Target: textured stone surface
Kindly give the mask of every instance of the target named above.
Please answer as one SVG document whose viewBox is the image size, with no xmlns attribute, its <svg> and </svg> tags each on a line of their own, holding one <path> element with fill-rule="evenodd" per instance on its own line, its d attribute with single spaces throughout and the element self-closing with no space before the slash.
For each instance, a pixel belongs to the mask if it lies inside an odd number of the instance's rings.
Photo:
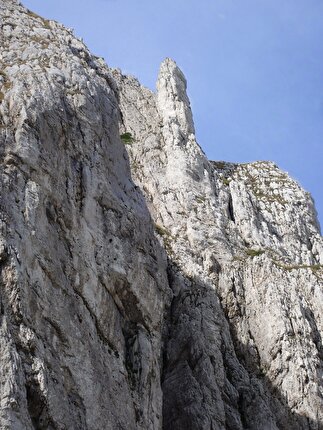
<svg viewBox="0 0 323 430">
<path fill-rule="evenodd" d="M 209 162 L 196 142 L 185 87 L 185 79 L 173 61 L 168 59 L 162 64 L 157 85 L 156 106 L 154 111 L 154 95 L 147 96 L 135 80 L 118 75 L 123 127 L 134 135 L 134 142 L 129 148 L 133 175 L 145 194 L 159 233 L 169 256 L 170 283 L 175 295 L 172 303 L 163 379 L 165 428 L 227 429 L 295 429 L 321 428 L 322 424 L 322 241 L 311 197 L 273 163 L 261 162 L 239 165 L 222 162 Z M 140 103 L 144 99 L 149 100 L 149 111 Z M 142 123 L 149 124 L 143 131 Z"/>
<path fill-rule="evenodd" d="M 154 229 L 142 195 L 131 180 L 127 156 L 119 137 L 117 100 L 108 82 L 107 71 L 70 32 L 52 21 L 48 22 L 9 2 L 1 2 L 1 9 L 3 30 L 1 48 L 1 74 L 5 82 L 2 88 L 4 96 L 0 106 L 1 118 L 1 219 L 2 248 L 1 303 L 1 429 L 51 429 L 160 428 L 162 397 L 160 382 L 161 340 L 165 304 L 169 296 L 166 272 L 166 256 L 154 236 Z"/>
<path fill-rule="evenodd" d="M 196 141 L 185 77 L 172 59 L 166 59 L 161 65 L 156 94 L 141 86 L 137 80 L 107 66 L 60 24 L 40 18 L 14 1 L 0 1 L 1 26 L 0 77 L 0 260 L 1 266 L 0 383 L 0 427 L 4 429 L 138 429 L 318 430 L 323 428 L 322 373 L 323 244 L 311 196 L 270 161 L 241 164 L 209 161 Z"/>
</svg>

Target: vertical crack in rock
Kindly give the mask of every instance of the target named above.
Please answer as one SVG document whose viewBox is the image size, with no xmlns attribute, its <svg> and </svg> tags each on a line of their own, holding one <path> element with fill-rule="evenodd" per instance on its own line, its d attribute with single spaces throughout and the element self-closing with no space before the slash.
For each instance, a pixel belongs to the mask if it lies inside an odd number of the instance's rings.
<svg viewBox="0 0 323 430">
<path fill-rule="evenodd" d="M 26 386 L 26 393 L 28 408 L 28 410 L 33 426 L 35 430 L 54 429 L 52 420 L 48 415 L 48 408 L 46 404 L 46 400 L 42 394 L 41 390 L 37 382 L 30 381 Z"/>
<path fill-rule="evenodd" d="M 230 194 L 228 204 L 228 210 L 229 216 L 231 220 L 231 221 L 235 222 L 234 211 L 232 197 Z"/>
</svg>

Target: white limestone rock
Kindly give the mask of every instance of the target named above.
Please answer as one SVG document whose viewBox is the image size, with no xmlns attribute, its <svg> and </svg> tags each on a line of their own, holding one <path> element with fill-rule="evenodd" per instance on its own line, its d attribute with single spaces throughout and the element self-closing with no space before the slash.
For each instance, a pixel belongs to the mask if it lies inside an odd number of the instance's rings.
<svg viewBox="0 0 323 430">
<path fill-rule="evenodd" d="M 156 112 L 152 115 L 136 102 L 148 91 L 118 74 L 123 127 L 136 137 L 129 149 L 133 176 L 145 194 L 159 233 L 168 253 L 174 295 L 163 387 L 165 428 L 253 428 L 315 429 L 322 427 L 322 331 L 320 311 L 322 304 L 322 241 L 312 200 L 296 183 L 272 163 L 260 162 L 241 165 L 221 162 L 209 162 L 196 142 L 182 74 L 172 60 L 167 59 L 162 65 L 157 85 Z M 148 123 L 148 129 L 155 132 L 149 141 L 141 130 L 141 123 Z M 196 313 L 203 320 L 211 318 L 207 331 L 196 320 Z M 205 370 L 203 376 L 194 370 L 200 367 Z M 211 365 L 205 364 L 205 357 L 211 358 Z M 217 353 L 208 349 L 216 344 Z M 232 377 L 232 372 L 240 374 L 238 379 Z M 152 93 L 149 98 L 152 107 L 154 98 Z M 210 317 L 204 306 L 212 309 Z M 206 297 L 200 305 L 201 294 Z M 220 326 L 222 334 L 216 334 Z"/>
<path fill-rule="evenodd" d="M 161 347 L 165 309 L 170 296 L 166 272 L 166 256 L 155 238 L 153 225 L 142 195 L 131 180 L 125 149 L 120 140 L 118 102 L 109 83 L 109 71 L 92 57 L 84 45 L 59 24 L 42 19 L 13 2 L 1 2 L 1 19 L 7 29 L 1 35 L 1 53 L 2 99 L 0 104 L 1 124 L 1 259 L 2 265 L 1 284 L 1 351 L 0 420 L 2 429 L 72 429 L 133 428 L 160 429 L 162 420 L 162 395 L 160 379 L 162 351 Z"/>
<path fill-rule="evenodd" d="M 185 77 L 173 60 L 167 58 L 161 65 L 156 94 L 141 86 L 135 78 L 122 75 L 120 70 L 107 68 L 102 59 L 92 56 L 82 42 L 60 24 L 38 17 L 15 1 L 0 1 L 0 140 L 0 260 L 1 266 L 0 383 L 0 427 L 4 429 L 70 429 L 85 430 L 110 429 L 275 430 L 318 430 L 323 428 L 322 379 L 322 314 L 323 243 L 311 197 L 296 182 L 270 162 L 239 164 L 209 161 L 196 141 Z"/>
</svg>

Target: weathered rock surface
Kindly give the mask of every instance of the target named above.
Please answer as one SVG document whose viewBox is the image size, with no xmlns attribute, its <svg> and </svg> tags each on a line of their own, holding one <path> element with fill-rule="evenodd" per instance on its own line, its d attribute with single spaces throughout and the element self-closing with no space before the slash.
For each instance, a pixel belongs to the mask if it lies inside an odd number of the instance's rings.
<svg viewBox="0 0 323 430">
<path fill-rule="evenodd" d="M 272 162 L 241 164 L 209 161 L 196 141 L 185 78 L 174 61 L 167 59 L 161 65 L 156 94 L 141 86 L 137 80 L 107 66 L 60 24 L 40 18 L 13 0 L 0 1 L 0 142 L 0 260 L 1 264 L 0 377 L 0 429 L 107 429 L 318 430 L 323 428 L 323 317 L 323 244 L 311 196 Z"/>
<path fill-rule="evenodd" d="M 147 94 L 134 79 L 115 74 L 120 93 L 123 127 L 135 137 L 129 149 L 133 176 L 144 193 L 162 241 L 169 255 L 170 284 L 174 292 L 169 325 L 169 332 L 163 378 L 165 428 L 220 429 L 273 429 L 320 428 L 322 424 L 322 261 L 322 241 L 312 200 L 297 184 L 271 162 L 261 162 L 239 165 L 221 162 L 209 162 L 196 142 L 193 123 L 185 90 L 185 79 L 173 60 L 167 60 L 162 64 L 157 85 L 157 96 Z M 149 109 L 141 104 L 146 98 Z"/>
<path fill-rule="evenodd" d="M 60 25 L 37 17 L 14 3 L 2 2 L 1 74 L 4 80 L 1 108 L 1 235 L 2 262 L 1 289 L 1 429 L 53 429 L 160 428 L 162 395 L 160 384 L 161 350 L 164 310 L 170 296 L 166 273 L 166 257 L 154 235 L 153 225 L 141 193 L 131 180 L 126 151 L 120 140 L 118 125 L 119 112 L 117 100 L 109 84 L 106 68 L 90 56 L 85 47 Z"/>
</svg>

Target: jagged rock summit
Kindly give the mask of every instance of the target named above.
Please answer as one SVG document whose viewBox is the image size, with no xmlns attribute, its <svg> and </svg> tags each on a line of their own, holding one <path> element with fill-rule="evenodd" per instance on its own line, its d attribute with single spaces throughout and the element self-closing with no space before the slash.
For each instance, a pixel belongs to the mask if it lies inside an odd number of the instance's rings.
<svg viewBox="0 0 323 430">
<path fill-rule="evenodd" d="M 0 320 L 0 428 L 10 430 L 99 430 L 103 429 L 160 430 L 319 430 L 323 428 L 322 373 L 323 244 L 312 199 L 298 184 L 271 162 L 240 164 L 209 161 L 196 141 L 185 77 L 173 60 L 167 59 L 161 64 L 156 94 L 141 86 L 137 80 L 105 65 L 103 60 L 90 54 L 82 42 L 60 24 L 39 17 L 14 0 L 0 0 L 0 158 L 0 259 L 1 263 Z"/>
</svg>

